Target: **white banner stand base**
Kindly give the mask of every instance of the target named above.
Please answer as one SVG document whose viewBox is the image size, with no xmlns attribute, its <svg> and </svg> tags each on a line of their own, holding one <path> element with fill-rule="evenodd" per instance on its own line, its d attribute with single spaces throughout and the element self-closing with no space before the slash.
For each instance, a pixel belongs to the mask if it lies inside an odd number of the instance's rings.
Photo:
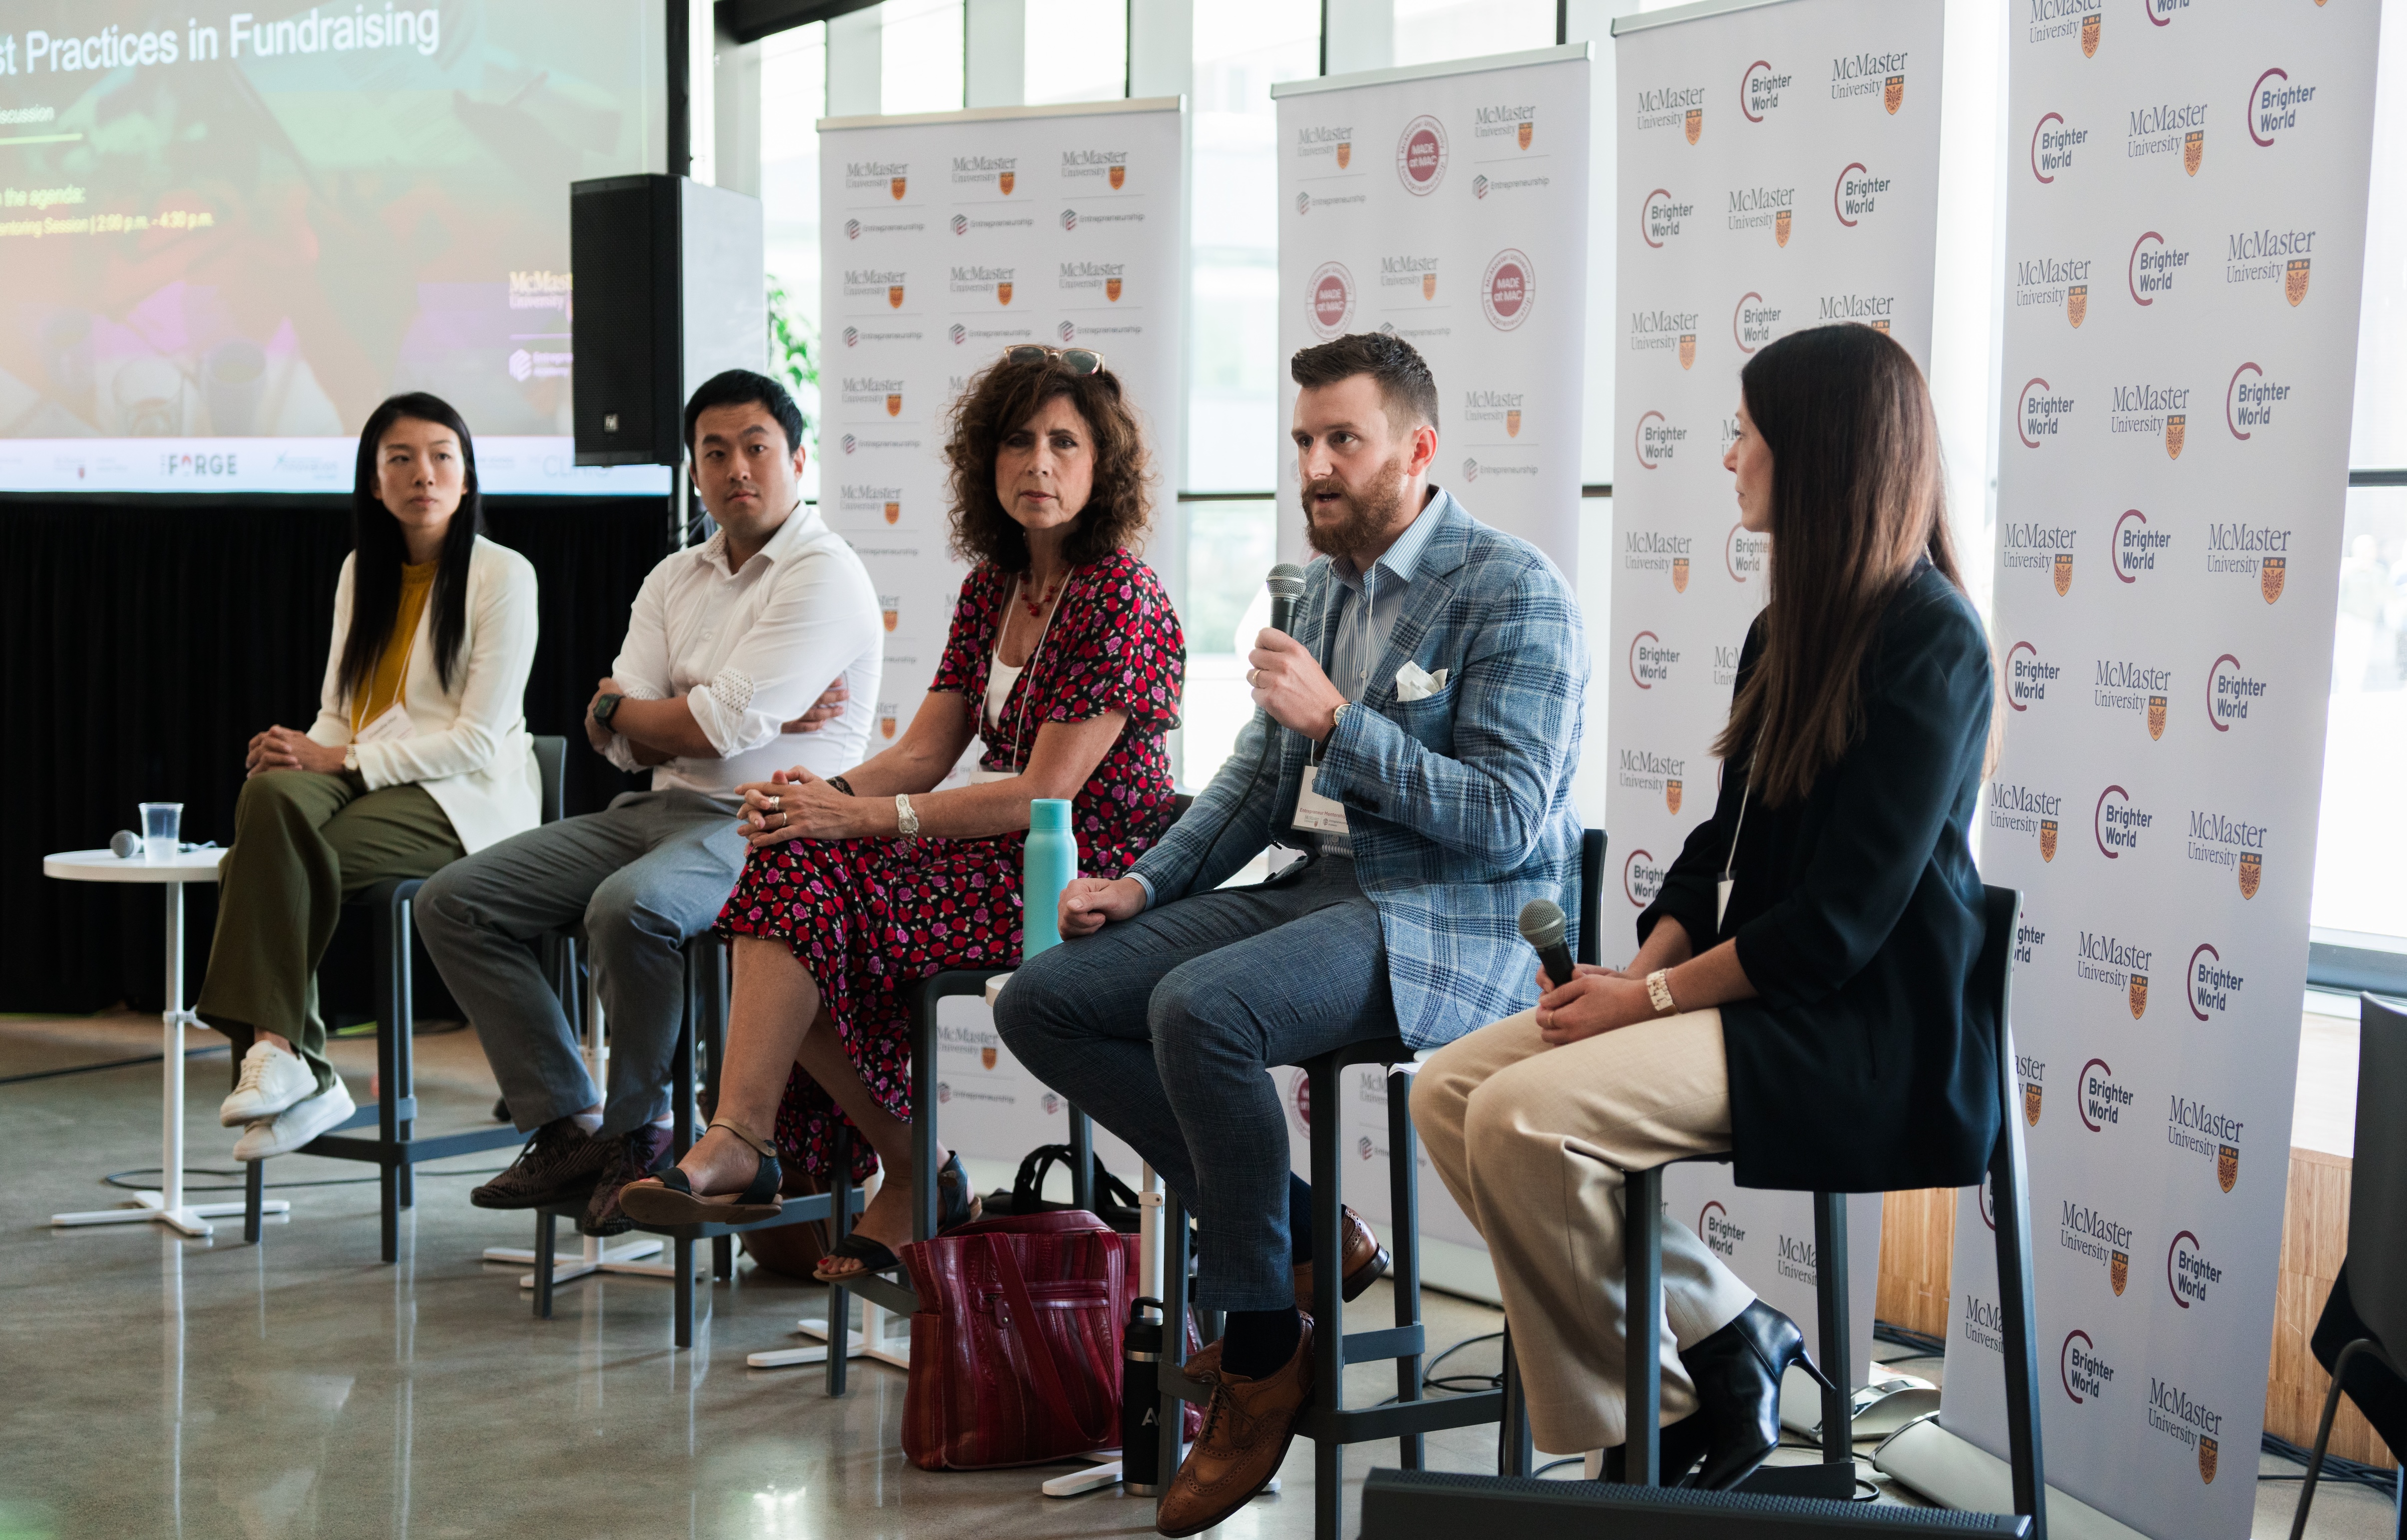
<svg viewBox="0 0 2407 1540">
<path fill-rule="evenodd" d="M 238 1217 L 246 1210 L 242 1201 L 167 1206 L 161 1191 L 137 1190 L 131 1192 L 128 1205 L 107 1209 L 54 1214 L 48 1222 L 54 1227 L 76 1227 L 158 1220 L 190 1236 L 204 1237 L 213 1233 L 208 1219 Z M 263 1213 L 288 1221 L 290 1205 L 287 1200 L 266 1200 L 263 1205 Z"/>
<path fill-rule="evenodd" d="M 1964 1511 L 2012 1514 L 2014 1501 L 2009 1463 L 1940 1426 L 1935 1415 L 1909 1423 L 1878 1446 L 1872 1458 L 1873 1467 L 1944 1507 Z M 2141 1533 L 2049 1484 L 2045 1508 L 2050 1540 L 2146 1540 Z"/>
<path fill-rule="evenodd" d="M 555 1258 L 553 1282 L 555 1286 L 596 1272 L 674 1278 L 673 1265 L 642 1262 L 641 1259 L 659 1255 L 666 1244 L 658 1237 L 642 1237 L 612 1246 L 591 1236 L 584 1237 L 581 1255 Z M 533 1248 L 485 1248 L 480 1260 L 493 1263 L 531 1265 L 538 1260 Z M 517 1286 L 525 1290 L 535 1287 L 535 1274 L 530 1272 L 521 1276 Z M 697 1272 L 704 1265 L 697 1251 Z"/>
<path fill-rule="evenodd" d="M 823 1340 L 820 1346 L 758 1352 L 747 1355 L 748 1367 L 759 1369 L 772 1369 L 824 1362 L 829 1350 Z M 797 1322 L 796 1333 L 800 1334 L 826 1337 L 826 1325 L 823 1318 L 805 1318 Z M 862 1333 L 847 1332 L 847 1358 L 862 1357 L 867 1348 Z"/>
<path fill-rule="evenodd" d="M 865 1299 L 862 1300 L 862 1328 L 859 1333 L 847 1332 L 848 1358 L 864 1358 L 907 1371 L 911 1363 L 907 1319 L 901 1333 L 892 1333 L 888 1323 L 894 1314 Z M 831 1335 L 825 1318 L 803 1318 L 798 1323 L 799 1333 L 827 1341 Z M 824 1362 L 825 1348 L 815 1349 L 796 1349 L 790 1351 L 818 1353 L 817 1359 L 792 1359 L 792 1362 Z M 754 1355 L 747 1362 L 783 1355 Z M 754 1362 L 756 1367 L 776 1366 Z"/>
</svg>

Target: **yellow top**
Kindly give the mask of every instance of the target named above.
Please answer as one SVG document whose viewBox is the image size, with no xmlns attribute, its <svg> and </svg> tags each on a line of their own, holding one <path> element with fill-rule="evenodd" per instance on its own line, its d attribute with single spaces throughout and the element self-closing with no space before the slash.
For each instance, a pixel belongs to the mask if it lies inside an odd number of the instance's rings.
<svg viewBox="0 0 2407 1540">
<path fill-rule="evenodd" d="M 351 727 L 355 734 L 400 700 L 406 700 L 406 675 L 416 635 L 440 562 L 403 565 L 403 581 L 392 631 L 377 662 L 364 700 L 352 702 Z"/>
</svg>

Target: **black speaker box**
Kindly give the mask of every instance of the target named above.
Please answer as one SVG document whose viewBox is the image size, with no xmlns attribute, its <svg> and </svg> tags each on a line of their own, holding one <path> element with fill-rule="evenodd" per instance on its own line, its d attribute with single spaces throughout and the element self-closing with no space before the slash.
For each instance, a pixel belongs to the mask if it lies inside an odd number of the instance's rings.
<svg viewBox="0 0 2407 1540">
<path fill-rule="evenodd" d="M 762 215 L 758 200 L 681 178 L 646 174 L 571 183 L 573 432 L 577 465 L 679 464 L 683 458 L 681 418 L 684 401 L 693 388 L 725 368 L 764 369 L 767 349 Z"/>
<path fill-rule="evenodd" d="M 1501 1533 L 1523 1540 L 2028 1540 L 2030 1520 L 2024 1517 L 1861 1503 L 1590 1482 L 1377 1469 L 1369 1473 L 1361 1495 L 1360 1540 L 1461 1540 L 1465 1536 Z"/>
</svg>

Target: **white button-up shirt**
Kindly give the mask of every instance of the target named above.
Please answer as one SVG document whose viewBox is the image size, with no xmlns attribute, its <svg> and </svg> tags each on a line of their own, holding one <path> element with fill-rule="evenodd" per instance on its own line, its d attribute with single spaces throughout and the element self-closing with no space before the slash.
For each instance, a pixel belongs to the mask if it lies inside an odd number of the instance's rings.
<svg viewBox="0 0 2407 1540">
<path fill-rule="evenodd" d="M 862 763 L 871 737 L 882 669 L 883 625 L 877 599 L 866 568 L 847 542 L 829 530 L 817 509 L 800 506 L 742 568 L 730 573 L 724 530 L 700 546 L 669 555 L 648 575 L 631 610 L 630 625 L 611 674 L 628 696 L 639 699 L 685 698 L 702 734 L 719 750 L 716 758 L 679 757 L 652 769 L 653 790 L 684 789 L 728 800 L 734 787 L 798 763 L 824 777 Z M 811 734 L 780 732 L 840 678 L 850 692 L 843 714 Z M 641 771 L 625 738 L 613 737 L 607 757 L 623 770 Z"/>
</svg>

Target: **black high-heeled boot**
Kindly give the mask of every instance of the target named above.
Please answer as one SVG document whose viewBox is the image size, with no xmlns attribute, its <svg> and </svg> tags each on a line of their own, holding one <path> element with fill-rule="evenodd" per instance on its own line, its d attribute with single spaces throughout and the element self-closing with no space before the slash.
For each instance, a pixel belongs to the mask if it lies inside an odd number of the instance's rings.
<svg viewBox="0 0 2407 1540">
<path fill-rule="evenodd" d="M 1707 1451 L 1709 1433 L 1708 1419 L 1702 1411 L 1661 1428 L 1659 1433 L 1659 1462 L 1658 1485 L 1673 1488 Z M 1603 1452 L 1602 1479 L 1610 1482 L 1627 1482 L 1626 1445 L 1608 1447 Z"/>
<path fill-rule="evenodd" d="M 1827 1388 L 1830 1381 L 1814 1362 L 1793 1320 L 1758 1299 L 1729 1324 L 1678 1355 L 1695 1385 L 1701 1409 L 1694 1419 L 1706 1423 L 1707 1444 L 1704 1464 L 1694 1484 L 1707 1490 L 1729 1490 L 1747 1478 L 1778 1445 L 1780 1388 L 1784 1371 L 1795 1364 Z"/>
</svg>

